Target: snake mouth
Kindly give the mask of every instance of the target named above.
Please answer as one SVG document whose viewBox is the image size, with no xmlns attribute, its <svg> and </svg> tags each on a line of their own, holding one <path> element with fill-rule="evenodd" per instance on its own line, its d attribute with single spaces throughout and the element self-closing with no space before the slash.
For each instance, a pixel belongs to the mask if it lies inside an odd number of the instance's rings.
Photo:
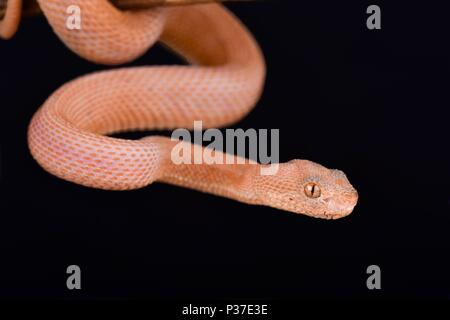
<svg viewBox="0 0 450 320">
<path fill-rule="evenodd" d="M 349 215 L 354 211 L 354 206 L 356 205 L 351 206 L 347 206 L 338 208 L 334 208 L 334 210 L 329 210 L 325 209 L 321 210 L 308 210 L 302 207 L 299 207 L 295 205 L 290 206 L 286 205 L 282 207 L 272 206 L 274 208 L 297 214 L 305 215 L 311 217 L 326 220 L 335 220 L 347 217 Z"/>
</svg>

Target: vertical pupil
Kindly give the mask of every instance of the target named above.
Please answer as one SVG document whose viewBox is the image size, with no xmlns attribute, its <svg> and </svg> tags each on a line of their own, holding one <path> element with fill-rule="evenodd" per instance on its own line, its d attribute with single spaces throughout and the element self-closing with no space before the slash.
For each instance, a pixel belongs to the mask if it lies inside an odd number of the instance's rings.
<svg viewBox="0 0 450 320">
<path fill-rule="evenodd" d="M 309 182 L 311 183 L 307 183 L 304 188 L 304 192 L 307 196 L 311 198 L 315 198 L 320 197 L 321 193 L 320 186 L 315 183 Z"/>
</svg>

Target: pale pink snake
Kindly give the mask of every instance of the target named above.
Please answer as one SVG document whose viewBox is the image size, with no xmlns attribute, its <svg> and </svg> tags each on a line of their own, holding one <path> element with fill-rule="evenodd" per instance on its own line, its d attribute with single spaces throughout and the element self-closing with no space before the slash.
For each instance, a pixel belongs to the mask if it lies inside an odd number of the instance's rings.
<svg viewBox="0 0 450 320">
<path fill-rule="evenodd" d="M 170 158 L 170 151 L 175 142 L 165 137 L 151 137 L 134 141 L 105 136 L 116 131 L 185 128 L 192 129 L 194 120 L 202 120 L 204 127 L 221 127 L 237 122 L 253 108 L 260 96 L 265 76 L 265 63 L 259 47 L 251 35 L 239 21 L 221 5 L 213 4 L 186 7 L 160 8 L 130 12 L 119 11 L 106 0 L 38 0 L 39 5 L 56 33 L 69 48 L 84 58 L 97 63 L 118 64 L 130 61 L 140 56 L 159 40 L 189 61 L 192 66 L 165 66 L 128 68 L 96 73 L 73 80 L 56 91 L 39 110 L 33 118 L 29 128 L 29 145 L 32 155 L 45 170 L 59 177 L 85 186 L 111 190 L 122 190 L 140 188 L 156 181 L 178 185 L 226 197 L 250 204 L 264 205 L 321 218 L 339 218 L 350 214 L 357 202 L 358 194 L 341 171 L 329 169 L 307 160 L 294 160 L 280 165 L 278 173 L 272 176 L 261 175 L 258 164 L 234 165 L 174 165 Z M 9 0 L 7 13 L 0 25 L 0 35 L 6 38 L 13 35 L 19 22 L 21 0 Z M 70 30 L 66 27 L 67 9 L 71 5 L 78 5 L 82 11 L 82 30 Z"/>
</svg>

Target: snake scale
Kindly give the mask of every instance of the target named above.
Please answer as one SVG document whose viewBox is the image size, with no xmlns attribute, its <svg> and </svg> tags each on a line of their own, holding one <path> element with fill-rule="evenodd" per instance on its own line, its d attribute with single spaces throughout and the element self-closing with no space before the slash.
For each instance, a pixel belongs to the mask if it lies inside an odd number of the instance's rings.
<svg viewBox="0 0 450 320">
<path fill-rule="evenodd" d="M 38 0 L 39 7 L 58 36 L 72 51 L 92 62 L 110 65 L 117 65 L 134 60 L 159 41 L 183 57 L 190 64 L 185 66 L 156 66 L 124 68 L 99 72 L 81 77 L 64 85 L 50 96 L 34 116 L 29 126 L 28 138 L 29 148 L 35 160 L 47 171 L 60 178 L 89 187 L 111 190 L 128 190 L 144 187 L 156 181 L 193 189 L 255 205 L 266 205 L 283 210 L 326 219 L 336 219 L 351 214 L 359 196 L 342 171 L 330 169 L 308 160 L 294 160 L 281 164 L 275 175 L 261 175 L 260 164 L 174 164 L 169 156 L 175 142 L 166 137 L 152 136 L 137 140 L 120 139 L 107 136 L 113 133 L 134 130 L 164 130 L 178 128 L 192 129 L 195 120 L 201 120 L 205 128 L 225 127 L 237 122 L 250 112 L 260 98 L 265 79 L 266 70 L 264 57 L 254 38 L 238 19 L 222 5 L 216 3 L 179 7 L 158 7 L 133 11 L 119 9 L 106 0 Z M 15 33 L 21 16 L 22 0 L 8 0 L 4 16 L 0 23 L 0 36 L 7 39 Z M 78 5 L 82 11 L 82 30 L 66 29 L 67 6 Z"/>
</svg>

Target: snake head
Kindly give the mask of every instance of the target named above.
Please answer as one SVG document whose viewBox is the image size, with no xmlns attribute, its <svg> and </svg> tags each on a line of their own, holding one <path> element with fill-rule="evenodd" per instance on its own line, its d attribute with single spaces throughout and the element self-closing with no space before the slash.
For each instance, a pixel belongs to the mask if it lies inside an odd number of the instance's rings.
<svg viewBox="0 0 450 320">
<path fill-rule="evenodd" d="M 261 204 L 296 213 L 304 214 L 318 218 L 331 219 L 336 219 L 341 218 L 350 214 L 357 203 L 358 198 L 358 194 L 342 171 L 330 169 L 313 162 L 305 160 L 294 160 L 280 165 L 278 171 L 273 175 L 257 175 L 253 182 L 256 193 Z"/>
</svg>

